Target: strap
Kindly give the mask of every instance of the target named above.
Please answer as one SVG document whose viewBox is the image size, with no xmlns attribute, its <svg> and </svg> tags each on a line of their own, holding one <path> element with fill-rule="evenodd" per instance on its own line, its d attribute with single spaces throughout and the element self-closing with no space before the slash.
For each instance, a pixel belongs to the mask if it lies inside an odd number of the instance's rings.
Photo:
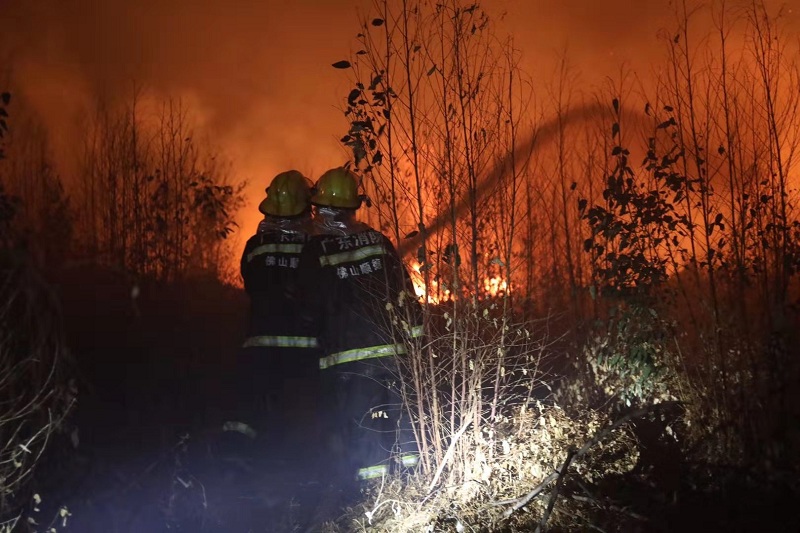
<svg viewBox="0 0 800 533">
<path fill-rule="evenodd" d="M 372 257 L 386 256 L 387 252 L 383 245 L 378 244 L 376 245 L 366 246 L 355 250 L 336 253 L 337 254 L 324 255 L 319 258 L 320 266 L 334 266 L 339 264 L 358 261 Z"/>
<path fill-rule="evenodd" d="M 257 433 L 252 427 L 247 424 L 243 422 L 235 421 L 228 421 L 224 423 L 222 428 L 223 432 L 231 431 L 240 433 L 252 439 L 256 439 Z"/>
<path fill-rule="evenodd" d="M 304 245 L 302 244 L 283 244 L 272 243 L 261 245 L 253 249 L 247 256 L 247 261 L 250 262 L 256 256 L 266 253 L 278 253 L 297 254 L 301 253 Z"/>
<path fill-rule="evenodd" d="M 244 348 L 251 347 L 280 347 L 303 348 L 315 348 L 318 346 L 317 339 L 313 337 L 299 336 L 254 336 L 246 339 L 243 345 Z"/>
<path fill-rule="evenodd" d="M 404 344 L 387 344 L 349 350 L 332 354 L 320 359 L 320 369 L 325 369 L 340 364 L 380 357 L 398 355 L 407 353 Z"/>
<path fill-rule="evenodd" d="M 378 478 L 388 475 L 388 465 L 375 465 L 367 467 L 358 469 L 357 476 L 359 480 L 366 480 Z"/>
</svg>

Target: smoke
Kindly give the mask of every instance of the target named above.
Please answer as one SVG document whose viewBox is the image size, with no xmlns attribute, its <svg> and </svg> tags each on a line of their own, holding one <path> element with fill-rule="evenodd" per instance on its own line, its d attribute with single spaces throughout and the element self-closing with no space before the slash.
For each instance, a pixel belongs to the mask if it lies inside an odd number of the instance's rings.
<svg viewBox="0 0 800 533">
<path fill-rule="evenodd" d="M 347 125 L 337 106 L 342 94 L 347 94 L 348 80 L 329 65 L 349 53 L 356 20 L 356 3 L 310 0 L 255 2 L 248 0 L 205 1 L 183 0 L 107 0 L 7 0 L 1 8 L 4 22 L 0 34 L 0 55 L 8 66 L 16 103 L 24 102 L 47 127 L 52 150 L 63 174 L 69 174 L 76 149 L 74 132 L 96 99 L 119 103 L 131 99 L 136 85 L 152 98 L 178 97 L 191 106 L 192 116 L 208 137 L 235 163 L 236 176 L 249 179 L 250 208 L 256 204 L 267 182 L 282 169 L 295 168 L 318 173 L 347 159 L 336 141 Z M 253 209 L 241 220 L 248 231 L 260 215 Z"/>
<path fill-rule="evenodd" d="M 5 0 L 0 9 L 4 17 L 0 34 L 0 57 L 8 67 L 17 98 L 29 104 L 46 127 L 61 169 L 66 168 L 81 117 L 99 96 L 110 102 L 130 99 L 135 83 L 154 97 L 180 97 L 191 103 L 193 113 L 214 143 L 234 162 L 238 177 L 250 179 L 249 204 L 241 219 L 244 233 L 249 233 L 260 216 L 254 208 L 270 178 L 284 169 L 297 168 L 314 178 L 327 168 L 341 164 L 348 157 L 336 141 L 348 128 L 339 108 L 351 85 L 346 75 L 329 65 L 350 55 L 357 28 L 357 13 L 367 14 L 372 0 L 169 0 Z M 600 2 L 593 0 L 487 0 L 483 6 L 500 21 L 500 30 L 515 34 L 515 44 L 524 54 L 523 66 L 541 80 L 552 76 L 553 59 L 563 52 L 580 73 L 582 85 L 600 84 L 624 62 L 635 71 L 644 70 L 660 51 L 659 30 L 674 23 L 674 6 L 663 0 L 611 0 Z M 800 18 L 787 7 L 787 26 L 800 29 Z M 768 6 L 775 9 L 779 0 L 769 0 Z"/>
<path fill-rule="evenodd" d="M 53 0 L 13 0 L 2 9 L 11 16 L 3 26 L 3 55 L 11 58 L 13 83 L 54 130 L 64 127 L 65 115 L 57 110 L 80 109 L 99 96 L 111 101 L 131 98 L 134 82 L 155 95 L 190 97 L 207 128 L 221 141 L 241 154 L 250 151 L 239 146 L 245 141 L 258 160 L 268 156 L 277 158 L 276 166 L 303 161 L 316 144 L 333 144 L 330 137 L 340 120 L 334 106 L 346 83 L 329 64 L 349 52 L 349 38 L 354 27 L 355 9 L 339 7 L 340 3 L 297 0 L 290 2 L 254 2 L 243 0 L 209 2 L 144 0 L 137 1 Z"/>
<path fill-rule="evenodd" d="M 547 120 L 537 126 L 535 130 L 521 139 L 510 153 L 491 167 L 476 188 L 476 195 L 479 201 L 495 188 L 502 174 L 510 172 L 515 161 L 517 165 L 524 164 L 536 150 L 549 143 L 559 134 L 560 128 L 589 123 L 593 120 L 609 118 L 610 111 L 608 106 L 598 103 L 580 105 L 570 109 L 561 116 Z M 625 123 L 643 127 L 648 121 L 648 117 L 642 112 L 622 107 L 620 117 Z M 398 244 L 398 253 L 402 256 L 409 255 L 422 244 L 422 233 L 417 235 Z M 451 222 L 451 212 L 444 212 L 435 218 L 426 229 L 426 234 L 431 235 L 441 230 Z M 467 213 L 472 199 L 467 197 L 462 199 L 455 207 L 456 213 Z"/>
</svg>

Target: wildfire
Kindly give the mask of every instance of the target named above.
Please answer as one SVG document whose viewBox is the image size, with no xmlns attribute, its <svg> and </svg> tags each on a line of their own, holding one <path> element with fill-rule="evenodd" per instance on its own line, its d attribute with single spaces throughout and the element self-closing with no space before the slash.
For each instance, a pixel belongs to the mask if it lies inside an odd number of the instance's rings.
<svg viewBox="0 0 800 533">
<path fill-rule="evenodd" d="M 500 276 L 484 277 L 483 284 L 483 293 L 479 296 L 484 297 L 495 297 L 503 294 L 510 290 L 509 285 L 506 279 Z M 437 304 L 455 299 L 456 295 L 451 292 L 450 289 L 440 284 L 437 280 L 432 278 L 429 282 L 427 294 L 428 303 L 433 304 Z M 410 265 L 410 276 L 414 286 L 415 292 L 420 301 L 424 301 L 426 292 L 424 275 L 421 269 L 421 264 L 414 260 Z"/>
<path fill-rule="evenodd" d="M 508 288 L 508 285 L 506 280 L 499 276 L 484 279 L 484 286 L 485 294 L 493 297 L 497 296 L 506 292 Z"/>
<path fill-rule="evenodd" d="M 415 292 L 419 300 L 424 302 L 426 292 L 424 275 L 421 270 L 421 265 L 418 261 L 411 262 L 410 276 L 412 280 Z M 438 281 L 432 278 L 429 282 L 429 287 L 427 299 L 429 304 L 438 304 L 444 301 L 449 301 L 452 297 L 451 292 L 447 289 L 441 290 Z"/>
</svg>

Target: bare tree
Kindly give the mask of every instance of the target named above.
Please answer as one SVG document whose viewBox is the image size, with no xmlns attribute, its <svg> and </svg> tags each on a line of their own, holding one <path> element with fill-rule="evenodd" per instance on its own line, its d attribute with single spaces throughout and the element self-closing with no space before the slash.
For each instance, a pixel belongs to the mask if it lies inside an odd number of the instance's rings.
<svg viewBox="0 0 800 533">
<path fill-rule="evenodd" d="M 511 346 L 520 347 L 512 300 L 511 280 L 517 277 L 516 264 L 522 260 L 516 253 L 526 209 L 519 201 L 531 152 L 516 153 L 516 145 L 521 129 L 530 130 L 524 120 L 530 99 L 530 84 L 519 68 L 519 56 L 511 41 L 497 37 L 489 17 L 478 4 L 452 0 L 442 3 L 385 0 L 374 4 L 379 17 L 362 21 L 357 50 L 352 60 L 335 63 L 335 67 L 352 69 L 355 87 L 348 96 L 345 112 L 351 127 L 343 140 L 366 177 L 364 187 L 375 203 L 375 221 L 398 240 L 398 245 L 416 238 L 411 260 L 424 302 L 441 304 L 446 328 L 434 325 L 432 313 L 426 313 L 426 326 L 437 329 L 431 344 L 417 346 L 409 360 L 409 375 L 414 391 L 411 400 L 426 471 L 440 473 L 446 463 L 466 464 L 468 449 L 452 441 L 468 429 L 473 440 L 478 438 L 486 420 L 493 424 L 512 375 L 505 372 L 515 365 L 505 357 Z M 479 308 L 493 308 L 492 334 L 481 322 Z M 482 350 L 488 334 L 500 346 Z M 491 169 L 501 169 L 489 183 L 485 178 Z"/>
<path fill-rule="evenodd" d="M 120 110 L 111 110 L 99 102 L 86 139 L 80 181 L 78 206 L 81 238 L 86 250 L 100 261 L 138 276 L 148 276 L 164 280 L 178 280 L 192 271 L 205 270 L 219 275 L 230 263 L 224 240 L 234 229 L 233 215 L 243 202 L 243 182 L 231 185 L 227 168 L 205 144 L 196 140 L 188 110 L 178 101 L 169 100 L 162 103 L 154 117 L 141 117 L 141 94 L 135 93 L 129 105 Z"/>
</svg>

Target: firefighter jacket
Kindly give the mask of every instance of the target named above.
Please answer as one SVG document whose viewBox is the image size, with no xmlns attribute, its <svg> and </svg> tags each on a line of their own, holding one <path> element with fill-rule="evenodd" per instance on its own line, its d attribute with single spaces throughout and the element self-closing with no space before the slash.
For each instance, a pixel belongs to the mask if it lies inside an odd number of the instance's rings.
<svg viewBox="0 0 800 533">
<path fill-rule="evenodd" d="M 267 216 L 259 225 L 257 233 L 247 241 L 241 261 L 241 274 L 251 302 L 248 336 L 243 347 L 312 348 L 317 346 L 316 337 L 309 331 L 308 324 L 298 319 L 300 302 L 290 293 L 297 285 L 301 252 L 308 241 L 311 228 L 310 218 L 306 215 L 294 217 L 277 217 Z"/>
<path fill-rule="evenodd" d="M 421 307 L 415 296 L 410 277 L 390 240 L 381 233 L 353 219 L 351 212 L 330 208 L 320 208 L 315 219 L 315 233 L 305 247 L 301 260 L 301 284 L 309 293 L 305 315 L 316 331 L 324 355 L 320 362 L 320 369 L 331 368 L 341 364 L 406 353 L 406 340 L 422 335 Z"/>
</svg>

